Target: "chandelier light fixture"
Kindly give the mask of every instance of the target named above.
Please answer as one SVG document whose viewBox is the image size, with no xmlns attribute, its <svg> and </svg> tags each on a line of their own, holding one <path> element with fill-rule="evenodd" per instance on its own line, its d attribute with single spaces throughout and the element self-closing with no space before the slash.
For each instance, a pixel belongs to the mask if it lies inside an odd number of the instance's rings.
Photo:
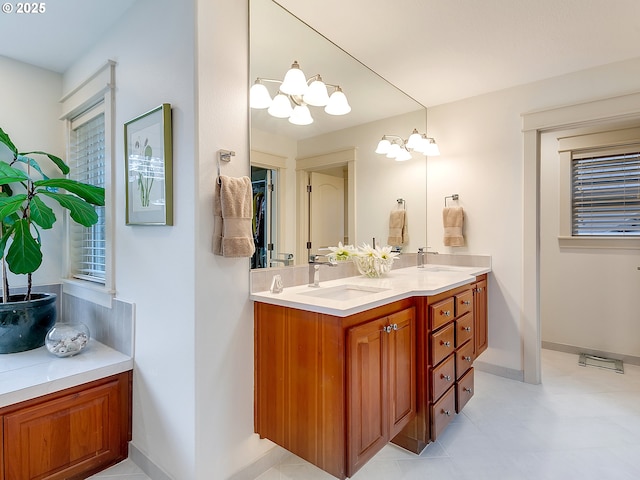
<svg viewBox="0 0 640 480">
<path fill-rule="evenodd" d="M 344 115 L 350 112 L 351 108 L 345 95 L 338 85 L 324 83 L 321 76 L 317 74 L 307 79 L 296 60 L 294 62 L 282 81 L 258 77 L 250 89 L 250 107 L 256 109 L 266 109 L 269 114 L 277 118 L 288 118 L 290 123 L 298 125 L 307 125 L 313 123 L 313 119 L 309 106 L 322 107 L 327 114 L 334 115 Z M 273 99 L 264 83 L 274 83 L 279 84 L 279 88 Z M 330 96 L 327 87 L 334 89 Z"/>
<path fill-rule="evenodd" d="M 441 154 L 435 139 L 424 134 L 419 133 L 415 128 L 407 140 L 397 135 L 383 135 L 374 153 L 382 154 L 397 161 L 405 161 L 412 158 L 411 151 L 413 151 L 424 154 L 426 156 L 437 156 Z"/>
</svg>

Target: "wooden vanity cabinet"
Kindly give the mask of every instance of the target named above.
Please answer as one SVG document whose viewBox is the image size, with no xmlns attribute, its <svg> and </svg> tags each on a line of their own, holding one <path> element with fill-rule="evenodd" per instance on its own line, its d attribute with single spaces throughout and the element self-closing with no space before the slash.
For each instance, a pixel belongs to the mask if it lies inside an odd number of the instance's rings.
<svg viewBox="0 0 640 480">
<path fill-rule="evenodd" d="M 406 299 L 346 317 L 339 317 L 257 302 L 254 303 L 255 339 L 255 428 L 260 437 L 268 439 L 341 479 L 351 476 L 411 421 L 416 412 L 416 317 L 412 299 Z"/>
<path fill-rule="evenodd" d="M 2 423 L 1 480 L 42 480 L 83 479 L 127 458 L 129 442 L 131 438 L 131 372 L 129 371 L 31 400 L 0 408 L 0 416 Z"/>
<path fill-rule="evenodd" d="M 488 346 L 488 303 L 487 280 L 487 274 L 476 277 L 476 282 L 471 285 L 473 296 L 474 312 L 473 310 L 475 332 L 474 339 L 474 359 L 486 350 Z"/>
</svg>

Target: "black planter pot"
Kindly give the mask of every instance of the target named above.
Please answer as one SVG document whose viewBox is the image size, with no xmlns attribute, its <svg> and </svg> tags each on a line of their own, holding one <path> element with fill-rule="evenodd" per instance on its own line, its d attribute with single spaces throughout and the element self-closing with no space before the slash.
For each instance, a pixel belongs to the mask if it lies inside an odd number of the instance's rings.
<svg viewBox="0 0 640 480">
<path fill-rule="evenodd" d="M 56 307 L 56 294 L 35 293 L 30 301 L 23 301 L 24 295 L 10 295 L 10 303 L 0 303 L 0 354 L 21 352 L 37 348 L 44 345 L 46 334 L 55 323 L 57 314 Z"/>
</svg>

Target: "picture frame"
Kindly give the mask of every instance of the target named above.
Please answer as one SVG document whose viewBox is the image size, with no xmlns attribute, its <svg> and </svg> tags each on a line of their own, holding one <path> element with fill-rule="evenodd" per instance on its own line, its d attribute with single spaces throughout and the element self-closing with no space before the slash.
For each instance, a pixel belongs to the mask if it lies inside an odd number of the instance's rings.
<svg viewBox="0 0 640 480">
<path fill-rule="evenodd" d="M 125 151 L 126 225 L 173 225 L 172 144 L 171 105 L 166 102 L 157 107 L 132 119 L 124 124 Z"/>
</svg>

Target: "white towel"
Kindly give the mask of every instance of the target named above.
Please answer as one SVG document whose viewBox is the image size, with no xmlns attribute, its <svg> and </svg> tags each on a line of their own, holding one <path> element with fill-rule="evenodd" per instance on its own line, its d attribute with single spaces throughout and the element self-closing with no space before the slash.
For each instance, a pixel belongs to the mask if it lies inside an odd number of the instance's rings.
<svg viewBox="0 0 640 480">
<path fill-rule="evenodd" d="M 235 178 L 221 175 L 216 183 L 214 197 L 214 225 L 213 248 L 214 254 L 230 257 L 251 257 L 255 250 L 254 242 L 252 234 L 252 225 L 253 209 L 251 179 L 246 176 Z"/>
<path fill-rule="evenodd" d="M 462 233 L 464 217 L 463 207 L 455 206 L 457 207 L 445 207 L 443 211 L 444 241 L 444 246 L 464 246 L 464 238 Z"/>
</svg>

